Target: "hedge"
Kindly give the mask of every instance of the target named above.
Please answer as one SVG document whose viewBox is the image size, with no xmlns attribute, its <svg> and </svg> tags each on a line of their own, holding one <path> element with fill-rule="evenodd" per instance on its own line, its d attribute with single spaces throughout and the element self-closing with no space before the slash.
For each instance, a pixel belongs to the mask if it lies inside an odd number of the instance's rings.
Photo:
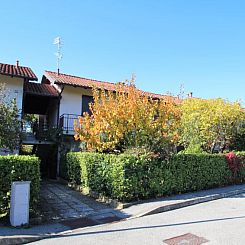
<svg viewBox="0 0 245 245">
<path fill-rule="evenodd" d="M 9 210 L 10 205 L 10 201 L 11 181 L 31 181 L 30 198 L 30 209 L 35 209 L 38 202 L 39 197 L 40 183 L 40 162 L 38 158 L 33 156 L 14 156 L 0 156 L 0 216 L 7 213 Z"/>
<path fill-rule="evenodd" d="M 241 169 L 239 174 L 240 180 L 240 182 L 243 182 L 244 184 L 245 180 L 245 151 L 239 151 L 235 152 L 235 153 L 241 161 L 243 167 Z"/>
<path fill-rule="evenodd" d="M 176 194 L 222 186 L 233 183 L 232 174 L 225 159 L 224 155 L 218 154 L 177 154 L 168 162 L 161 161 L 158 159 L 150 157 L 146 155 L 137 156 L 125 154 L 116 155 L 112 154 L 88 153 L 68 153 L 66 158 L 67 164 L 69 181 L 73 184 L 78 185 L 85 189 L 91 190 L 111 198 L 121 201 L 129 201 L 154 197 Z"/>
</svg>

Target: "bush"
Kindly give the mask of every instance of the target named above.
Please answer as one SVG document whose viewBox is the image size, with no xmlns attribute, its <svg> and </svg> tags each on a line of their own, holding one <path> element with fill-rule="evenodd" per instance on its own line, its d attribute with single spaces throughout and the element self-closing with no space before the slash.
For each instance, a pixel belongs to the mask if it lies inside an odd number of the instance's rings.
<svg viewBox="0 0 245 245">
<path fill-rule="evenodd" d="M 241 165 L 241 166 L 240 170 L 238 174 L 239 182 L 244 183 L 245 181 L 245 151 L 239 151 L 235 152 L 235 153 L 238 158 L 239 158 Z"/>
<path fill-rule="evenodd" d="M 38 158 L 33 156 L 0 156 L 0 215 L 4 214 L 9 211 L 10 203 L 10 197 L 11 185 L 12 181 L 31 181 L 30 198 L 30 209 L 35 209 L 38 202 L 39 197 L 40 183 L 40 162 Z"/>
<path fill-rule="evenodd" d="M 175 193 L 180 193 L 190 191 L 194 191 L 216 187 L 225 185 L 229 183 L 232 174 L 227 165 L 224 155 L 218 154 L 213 154 L 201 153 L 199 154 L 178 154 L 174 156 L 171 162 L 169 169 L 173 175 L 173 181 L 174 183 L 172 189 Z"/>
<path fill-rule="evenodd" d="M 67 171 L 68 171 L 67 169 L 66 154 L 61 154 L 60 157 L 60 170 L 59 168 L 60 174 L 59 172 L 60 177 L 64 179 L 65 180 L 69 179 L 68 178 Z"/>
<path fill-rule="evenodd" d="M 35 146 L 31 145 L 23 145 L 20 147 L 20 151 L 19 154 L 22 155 L 32 155 L 33 153 L 32 154 L 33 148 Z"/>
<path fill-rule="evenodd" d="M 190 191 L 194 191 L 206 189 L 214 187 L 223 186 L 232 183 L 232 173 L 229 168 L 224 155 L 218 154 L 178 154 L 172 157 L 169 162 L 161 160 L 148 154 L 138 156 L 126 154 L 115 155 L 113 154 L 87 153 L 67 153 L 67 159 L 69 180 L 73 183 L 111 198 L 117 199 L 121 201 L 129 201 L 154 197 L 183 193 Z"/>
</svg>

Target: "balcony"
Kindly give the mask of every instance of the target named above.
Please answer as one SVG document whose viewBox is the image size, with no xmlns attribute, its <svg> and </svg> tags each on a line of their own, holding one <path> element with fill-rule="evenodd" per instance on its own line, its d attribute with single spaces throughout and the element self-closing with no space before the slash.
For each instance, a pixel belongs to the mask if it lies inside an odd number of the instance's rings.
<svg viewBox="0 0 245 245">
<path fill-rule="evenodd" d="M 22 123 L 22 129 L 21 133 L 22 137 L 22 144 L 32 145 L 37 144 L 54 144 L 55 142 L 54 138 L 54 134 L 53 132 L 58 130 L 55 128 L 49 128 L 47 124 L 45 123 L 41 123 L 37 121 L 33 122 L 31 122 L 23 120 Z"/>
<path fill-rule="evenodd" d="M 59 122 L 59 126 L 62 131 L 63 134 L 66 135 L 73 135 L 75 134 L 74 127 L 74 121 L 78 119 L 79 115 L 75 114 L 62 114 L 60 117 Z"/>
</svg>

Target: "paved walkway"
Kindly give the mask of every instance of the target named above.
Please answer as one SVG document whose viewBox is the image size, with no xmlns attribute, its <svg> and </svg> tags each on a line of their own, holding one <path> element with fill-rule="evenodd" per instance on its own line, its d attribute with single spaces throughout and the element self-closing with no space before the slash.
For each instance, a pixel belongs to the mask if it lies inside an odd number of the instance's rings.
<svg viewBox="0 0 245 245">
<path fill-rule="evenodd" d="M 110 217 L 111 220 L 113 216 L 115 219 L 120 218 L 125 218 L 128 216 L 123 214 L 119 211 L 111 208 L 108 205 L 97 202 L 92 198 L 85 196 L 78 192 L 66 186 L 56 182 L 47 181 L 43 181 L 41 185 L 41 189 L 40 198 L 41 196 L 40 204 L 40 208 L 43 221 L 51 222 L 53 221 L 58 222 L 63 220 L 90 217 L 97 220 L 104 219 Z"/>
</svg>

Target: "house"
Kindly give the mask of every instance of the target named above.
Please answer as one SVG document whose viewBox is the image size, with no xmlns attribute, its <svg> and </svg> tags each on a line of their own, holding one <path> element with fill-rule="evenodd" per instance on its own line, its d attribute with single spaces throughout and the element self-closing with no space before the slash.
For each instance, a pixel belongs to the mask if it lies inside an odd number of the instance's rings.
<svg viewBox="0 0 245 245">
<path fill-rule="evenodd" d="M 17 106 L 20 116 L 21 119 L 23 115 L 23 111 L 24 89 L 24 84 L 29 82 L 30 81 L 36 81 L 38 80 L 36 76 L 31 69 L 32 68 L 21 66 L 19 65 L 19 61 L 17 61 L 15 65 L 0 63 L 0 83 L 1 83 L 5 84 L 7 92 L 9 93 L 9 99 L 11 99 L 15 98 L 16 100 Z M 8 149 L 0 149 L 0 155 L 3 155 L 11 153 Z M 14 152 L 14 153 L 18 153 L 18 149 L 17 148 Z"/>
<path fill-rule="evenodd" d="M 17 106 L 20 112 L 22 111 L 23 102 L 23 98 L 24 84 L 27 82 L 32 81 L 36 81 L 38 80 L 36 76 L 31 69 L 32 68 L 21 66 L 19 65 L 19 61 L 17 61 L 15 65 L 6 64 L 0 63 L 0 82 L 6 84 L 6 87 L 10 94 L 11 99 L 16 97 Z"/>
<path fill-rule="evenodd" d="M 42 160 L 42 172 L 48 172 L 48 176 L 56 176 L 57 156 L 56 143 L 48 137 L 49 126 L 46 120 L 46 115 L 52 114 L 56 110 L 55 106 L 59 100 L 59 94 L 55 87 L 50 85 L 37 83 L 38 79 L 31 68 L 20 65 L 18 60 L 15 65 L 0 63 L 0 83 L 4 83 L 9 94 L 9 98 L 11 99 L 15 98 L 16 100 L 21 122 L 22 132 L 22 138 L 21 136 L 20 146 L 25 145 L 32 145 L 34 149 L 33 153 L 36 153 Z M 38 122 L 37 128 L 38 134 L 34 131 L 30 121 L 26 120 L 26 115 L 36 115 Z M 8 149 L 0 149 L 0 155 L 13 154 L 18 154 L 19 149 L 17 149 L 12 152 Z M 53 125 L 53 127 L 57 128 L 57 122 Z M 53 149 L 53 156 L 51 153 L 50 149 Z"/>
<path fill-rule="evenodd" d="M 42 159 L 41 170 L 44 175 L 54 178 L 60 174 L 60 158 L 63 153 L 70 150 L 75 151 L 79 151 L 80 147 L 79 142 L 74 141 L 74 120 L 85 112 L 90 113 L 89 104 L 93 101 L 92 92 L 92 88 L 103 89 L 110 91 L 116 91 L 116 83 L 107 82 L 70 75 L 49 71 L 45 71 L 40 83 L 36 83 L 37 79 L 31 68 L 20 66 L 18 61 L 15 65 L 0 64 L 0 74 L 1 72 L 0 82 L 5 82 L 8 88 L 12 91 L 12 95 L 16 97 L 22 121 L 22 136 L 21 145 L 32 145 L 34 153 Z M 141 91 L 154 99 L 166 98 L 167 96 Z M 26 119 L 26 115 L 36 115 L 36 120 L 31 122 Z M 178 98 L 175 98 L 177 104 L 180 102 Z"/>
<path fill-rule="evenodd" d="M 83 115 L 84 111 L 90 113 L 89 106 L 93 99 L 92 92 L 92 88 L 103 89 L 109 91 L 116 91 L 116 84 L 114 83 L 85 78 L 76 76 L 70 75 L 49 71 L 45 71 L 41 83 L 44 84 L 50 85 L 56 88 L 59 93 L 60 98 L 59 102 L 56 106 L 57 110 L 55 115 L 49 115 L 49 121 L 52 125 L 59 121 L 59 125 L 62 126 L 64 132 L 63 133 L 68 135 L 70 134 L 74 134 L 73 126 L 74 124 L 74 117 L 76 120 L 78 115 Z M 150 97 L 157 99 L 169 97 L 163 95 L 147 92 L 141 91 Z M 178 98 L 174 98 L 177 104 L 180 100 Z"/>
</svg>

